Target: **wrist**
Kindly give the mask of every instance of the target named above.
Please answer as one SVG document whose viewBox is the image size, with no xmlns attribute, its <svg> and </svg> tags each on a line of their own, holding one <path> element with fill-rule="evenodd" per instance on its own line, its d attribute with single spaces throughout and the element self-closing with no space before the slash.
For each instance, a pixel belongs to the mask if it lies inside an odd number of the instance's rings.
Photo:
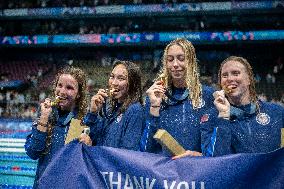
<svg viewBox="0 0 284 189">
<path fill-rule="evenodd" d="M 44 115 L 41 115 L 37 122 L 39 125 L 39 123 L 43 125 L 46 125 L 48 121 L 48 116 Z"/>
<path fill-rule="evenodd" d="M 150 109 L 150 114 L 156 117 L 158 117 L 160 112 L 160 106 L 156 106 L 156 107 L 151 106 Z"/>
<path fill-rule="evenodd" d="M 42 132 L 46 132 L 47 130 L 47 126 L 48 128 L 47 124 L 41 123 L 43 122 L 38 121 L 37 124 L 37 129 Z"/>
<path fill-rule="evenodd" d="M 221 118 L 229 120 L 230 118 L 230 112 L 228 111 L 222 111 L 224 112 L 219 112 L 218 117 Z"/>
<path fill-rule="evenodd" d="M 151 108 L 160 108 L 160 105 L 151 105 Z"/>
<path fill-rule="evenodd" d="M 90 107 L 89 110 L 90 113 L 97 113 L 97 108 Z"/>
<path fill-rule="evenodd" d="M 43 122 L 39 120 L 37 122 L 37 126 L 46 127 L 47 129 L 47 123 L 45 122 Z"/>
</svg>

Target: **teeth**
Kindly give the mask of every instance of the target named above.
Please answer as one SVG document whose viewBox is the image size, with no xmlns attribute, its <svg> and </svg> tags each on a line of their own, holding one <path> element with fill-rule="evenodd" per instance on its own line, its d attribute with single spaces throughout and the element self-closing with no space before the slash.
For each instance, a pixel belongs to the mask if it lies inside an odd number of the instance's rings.
<svg viewBox="0 0 284 189">
<path fill-rule="evenodd" d="M 66 100 L 67 98 L 66 97 L 62 97 L 59 96 L 55 98 L 58 98 L 60 100 Z"/>
<path fill-rule="evenodd" d="M 118 92 L 118 90 L 113 88 L 109 89 L 106 89 L 107 94 L 111 97 L 111 95 L 112 97 L 114 92 Z"/>
</svg>

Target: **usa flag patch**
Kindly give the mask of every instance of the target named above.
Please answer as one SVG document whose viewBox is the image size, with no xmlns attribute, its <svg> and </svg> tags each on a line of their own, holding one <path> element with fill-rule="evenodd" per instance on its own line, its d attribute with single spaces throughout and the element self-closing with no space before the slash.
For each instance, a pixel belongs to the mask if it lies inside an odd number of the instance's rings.
<svg viewBox="0 0 284 189">
<path fill-rule="evenodd" d="M 209 115 L 208 114 L 204 114 L 201 118 L 200 123 L 203 123 L 208 121 L 209 119 Z"/>
</svg>

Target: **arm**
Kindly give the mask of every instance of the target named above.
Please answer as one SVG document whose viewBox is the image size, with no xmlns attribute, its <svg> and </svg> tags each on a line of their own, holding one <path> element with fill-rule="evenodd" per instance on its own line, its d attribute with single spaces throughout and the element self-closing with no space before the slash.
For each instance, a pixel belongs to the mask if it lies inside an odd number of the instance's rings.
<svg viewBox="0 0 284 189">
<path fill-rule="evenodd" d="M 103 127 L 103 120 L 99 119 L 97 113 L 88 112 L 84 118 L 82 123 L 90 128 L 90 133 L 89 135 L 91 139 L 93 144 L 96 144 L 98 136 L 100 135 Z"/>
<path fill-rule="evenodd" d="M 221 91 L 216 91 L 213 93 L 214 99 L 215 97 L 214 102 L 214 104 L 217 109 L 219 113 L 218 112 L 218 117 L 221 118 L 229 120 L 231 115 L 230 112 L 231 114 L 231 106 L 229 102 L 225 96 L 225 94 L 224 90 L 219 90 Z"/>
<path fill-rule="evenodd" d="M 145 124 L 144 119 L 144 113 L 143 108 L 140 104 L 136 103 L 136 104 L 130 106 L 128 110 L 126 112 L 124 116 L 126 116 L 125 119 L 123 127 L 124 129 L 121 138 L 121 148 L 123 148 L 133 150 L 139 150 L 139 144 L 144 127 Z"/>
<path fill-rule="evenodd" d="M 146 91 L 148 98 L 147 96 L 148 102 L 147 106 L 150 108 L 146 110 L 149 111 L 151 115 L 158 117 L 159 116 L 161 104 L 163 97 L 165 93 L 165 89 L 163 85 L 162 86 L 162 81 L 157 81 Z"/>
<path fill-rule="evenodd" d="M 42 155 L 44 151 L 46 146 L 47 130 L 48 125 L 49 117 L 52 111 L 51 102 L 51 100 L 47 98 L 44 102 L 40 104 L 39 116 L 38 121 L 33 124 L 32 127 L 32 134 L 28 135 L 26 140 L 25 147 L 26 152 L 29 157 L 33 159 L 37 159 Z"/>
<path fill-rule="evenodd" d="M 35 160 L 39 158 L 43 153 L 45 149 L 46 145 L 46 142 L 47 132 L 43 132 L 37 129 L 37 124 L 34 124 L 32 128 L 32 134 L 31 134 L 27 136 L 25 146 L 24 145 L 27 154 L 31 159 Z"/>
<path fill-rule="evenodd" d="M 153 137 L 156 132 L 157 132 L 159 123 L 160 117 L 153 116 L 149 111 L 150 107 L 150 103 L 148 98 L 146 99 L 145 110 L 145 122 L 146 122 L 142 137 L 140 143 L 140 150 L 144 152 L 154 152 L 158 149 L 161 149 L 161 146 L 155 141 Z"/>
<path fill-rule="evenodd" d="M 104 89 L 99 89 L 98 93 L 92 97 L 90 105 L 90 110 L 83 119 L 83 124 L 84 124 L 90 128 L 90 132 L 89 136 L 93 142 L 91 142 L 95 145 L 97 141 L 98 136 L 101 134 L 101 131 L 103 127 L 103 120 L 98 118 L 98 113 L 101 109 L 104 103 L 106 103 L 106 99 L 108 96 L 108 95 Z"/>
<path fill-rule="evenodd" d="M 202 152 L 204 156 L 219 156 L 232 153 L 231 138 L 231 133 L 230 126 L 232 123 L 228 120 L 222 118 L 218 118 L 218 113 L 214 109 L 212 110 L 203 116 L 208 116 L 208 120 L 206 122 L 206 118 L 201 124 L 201 144 Z"/>
</svg>

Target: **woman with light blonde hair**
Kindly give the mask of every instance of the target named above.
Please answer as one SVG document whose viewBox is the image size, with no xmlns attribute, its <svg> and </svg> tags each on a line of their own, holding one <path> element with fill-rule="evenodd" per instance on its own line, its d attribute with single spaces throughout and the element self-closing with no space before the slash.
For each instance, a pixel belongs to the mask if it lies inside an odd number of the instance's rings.
<svg viewBox="0 0 284 189">
<path fill-rule="evenodd" d="M 164 129 L 176 139 L 178 143 L 188 151 L 184 155 L 173 157 L 176 158 L 186 155 L 200 155 L 201 149 L 199 124 L 204 111 L 213 106 L 213 91 L 210 87 L 202 86 L 199 80 L 199 73 L 195 50 L 195 49 L 191 42 L 185 39 L 176 39 L 169 43 L 165 48 L 162 60 L 163 66 L 161 71 L 153 85 L 146 92 L 148 96 L 145 103 L 146 109 L 146 128 L 141 143 L 141 147 L 143 151 L 158 153 L 163 152 L 168 155 L 166 151 L 153 139 L 153 136 L 158 129 Z"/>
</svg>

